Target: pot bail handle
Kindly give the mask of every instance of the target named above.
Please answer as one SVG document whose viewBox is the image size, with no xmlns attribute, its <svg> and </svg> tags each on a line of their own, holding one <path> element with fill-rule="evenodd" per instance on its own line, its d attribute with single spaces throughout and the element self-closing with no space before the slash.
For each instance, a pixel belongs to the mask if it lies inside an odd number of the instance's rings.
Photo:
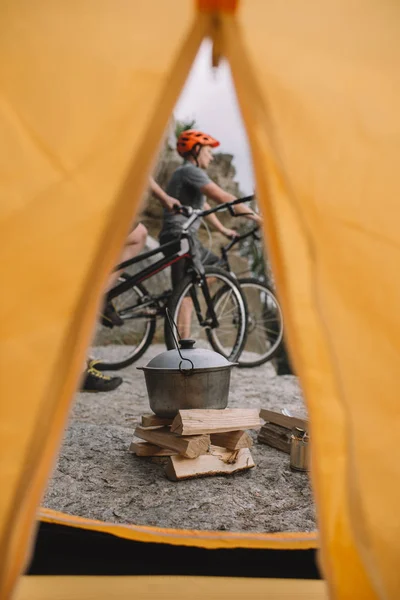
<svg viewBox="0 0 400 600">
<path fill-rule="evenodd" d="M 182 359 L 179 364 L 179 369 L 182 374 L 187 375 L 191 374 L 192 373 L 194 369 L 194 365 L 192 361 L 190 359 L 182 357 Z M 186 361 L 190 363 L 191 365 L 192 366 L 188 369 L 186 369 L 182 368 L 182 365 L 183 361 Z M 180 354 L 179 352 L 180 356 L 183 356 Z"/>
<path fill-rule="evenodd" d="M 175 335 L 174 327 L 180 340 L 181 338 L 177 326 L 173 320 L 171 316 L 168 308 L 166 308 L 165 312 L 177 350 L 181 359 L 179 365 L 179 369 L 182 374 L 187 375 L 191 373 L 194 369 L 194 365 L 191 360 L 182 356 L 179 345 L 178 341 Z M 182 364 L 185 360 L 190 363 L 191 367 L 187 369 L 182 368 Z"/>
</svg>

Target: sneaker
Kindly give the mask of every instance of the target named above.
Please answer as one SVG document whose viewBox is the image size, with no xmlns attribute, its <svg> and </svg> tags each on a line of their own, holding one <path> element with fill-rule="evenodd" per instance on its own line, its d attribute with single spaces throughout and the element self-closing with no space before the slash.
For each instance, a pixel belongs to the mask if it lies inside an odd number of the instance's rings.
<svg viewBox="0 0 400 600">
<path fill-rule="evenodd" d="M 123 325 L 124 321 L 120 317 L 111 301 L 106 303 L 105 307 L 101 316 L 101 321 L 104 326 L 111 328 L 115 326 L 119 326 Z"/>
<path fill-rule="evenodd" d="M 112 377 L 105 375 L 96 369 L 92 366 L 88 366 L 85 372 L 84 378 L 81 387 L 81 391 L 86 392 L 104 392 L 113 391 L 121 385 L 123 381 L 121 377 L 116 376 Z"/>
</svg>

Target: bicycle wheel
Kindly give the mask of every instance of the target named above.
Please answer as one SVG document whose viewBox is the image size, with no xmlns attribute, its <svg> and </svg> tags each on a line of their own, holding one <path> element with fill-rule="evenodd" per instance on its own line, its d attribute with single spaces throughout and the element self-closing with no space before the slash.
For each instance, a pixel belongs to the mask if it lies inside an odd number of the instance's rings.
<svg viewBox="0 0 400 600">
<path fill-rule="evenodd" d="M 151 297 L 143 286 L 139 284 L 132 287 L 115 298 L 113 304 L 119 316 L 125 322 L 120 326 L 114 326 L 111 330 L 100 323 L 97 325 L 96 334 L 92 345 L 91 354 L 98 362 L 95 367 L 100 371 L 113 370 L 118 370 L 128 366 L 140 358 L 151 344 L 155 332 L 156 318 L 154 308 L 151 304 Z M 129 276 L 122 274 L 120 278 L 125 279 Z"/>
<path fill-rule="evenodd" d="M 202 290 L 198 282 L 190 275 L 184 278 L 179 286 L 173 292 L 168 303 L 168 309 L 182 336 L 188 337 L 188 330 L 184 335 L 181 309 L 184 299 L 191 300 L 192 308 L 187 324 L 190 330 L 190 336 L 196 340 L 198 347 L 207 347 L 214 340 L 218 340 L 218 351 L 234 363 L 244 347 L 246 340 L 246 325 L 247 315 L 246 300 L 235 279 L 224 270 L 213 267 L 205 267 L 205 274 L 212 302 L 214 298 L 219 297 L 220 290 L 224 290 L 224 302 L 220 304 L 216 313 L 218 321 L 218 327 L 214 328 L 210 327 L 210 312 Z M 167 319 L 165 319 L 164 332 L 166 345 L 169 350 L 175 348 L 175 343 Z M 197 300 L 203 319 L 209 323 L 201 324 L 193 306 L 193 300 Z"/>
<path fill-rule="evenodd" d="M 272 291 L 265 284 L 254 278 L 241 278 L 238 282 L 245 296 L 248 310 L 247 333 L 247 338 L 245 346 L 239 358 L 239 367 L 249 368 L 261 365 L 270 360 L 276 355 L 282 343 L 283 335 L 283 317 L 279 303 Z M 217 310 L 219 305 L 225 301 L 222 292 L 219 297 L 214 299 Z M 212 346 L 216 351 L 220 351 L 217 340 L 212 340 Z"/>
</svg>

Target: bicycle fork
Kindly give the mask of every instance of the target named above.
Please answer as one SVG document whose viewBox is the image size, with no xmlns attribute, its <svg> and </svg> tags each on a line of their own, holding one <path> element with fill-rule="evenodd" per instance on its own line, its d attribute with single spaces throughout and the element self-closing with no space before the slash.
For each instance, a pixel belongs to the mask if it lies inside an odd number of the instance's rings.
<svg viewBox="0 0 400 600">
<path fill-rule="evenodd" d="M 205 318 L 203 318 L 195 286 L 193 286 L 190 292 L 191 297 L 196 314 L 200 325 L 204 327 L 211 328 L 217 328 L 219 324 L 214 308 L 213 303 L 208 286 L 206 278 L 203 275 L 200 280 L 200 286 L 206 303 L 207 309 L 207 314 Z"/>
</svg>

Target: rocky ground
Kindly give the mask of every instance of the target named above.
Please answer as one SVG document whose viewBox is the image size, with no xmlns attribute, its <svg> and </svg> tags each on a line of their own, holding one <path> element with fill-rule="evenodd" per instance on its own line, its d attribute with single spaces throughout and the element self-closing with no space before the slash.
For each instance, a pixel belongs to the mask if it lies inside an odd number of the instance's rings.
<svg viewBox="0 0 400 600">
<path fill-rule="evenodd" d="M 77 394 L 59 458 L 44 500 L 44 506 L 71 514 L 113 522 L 190 529 L 273 532 L 286 531 L 312 531 L 316 528 L 312 496 L 307 475 L 290 471 L 288 455 L 256 442 L 255 433 L 252 453 L 257 468 L 231 476 L 219 476 L 173 483 L 166 479 L 163 470 L 164 459 L 139 458 L 129 453 L 128 448 L 133 437 L 134 421 L 149 410 L 143 373 L 135 367 L 146 364 L 152 356 L 164 350 L 164 346 L 154 345 L 140 361 L 122 372 L 125 381 L 115 392 L 100 394 Z M 229 407 L 261 407 L 279 410 L 286 408 L 303 417 L 305 412 L 300 390 L 295 376 L 276 377 L 272 366 L 268 364 L 254 369 L 235 369 L 232 375 Z"/>
</svg>

